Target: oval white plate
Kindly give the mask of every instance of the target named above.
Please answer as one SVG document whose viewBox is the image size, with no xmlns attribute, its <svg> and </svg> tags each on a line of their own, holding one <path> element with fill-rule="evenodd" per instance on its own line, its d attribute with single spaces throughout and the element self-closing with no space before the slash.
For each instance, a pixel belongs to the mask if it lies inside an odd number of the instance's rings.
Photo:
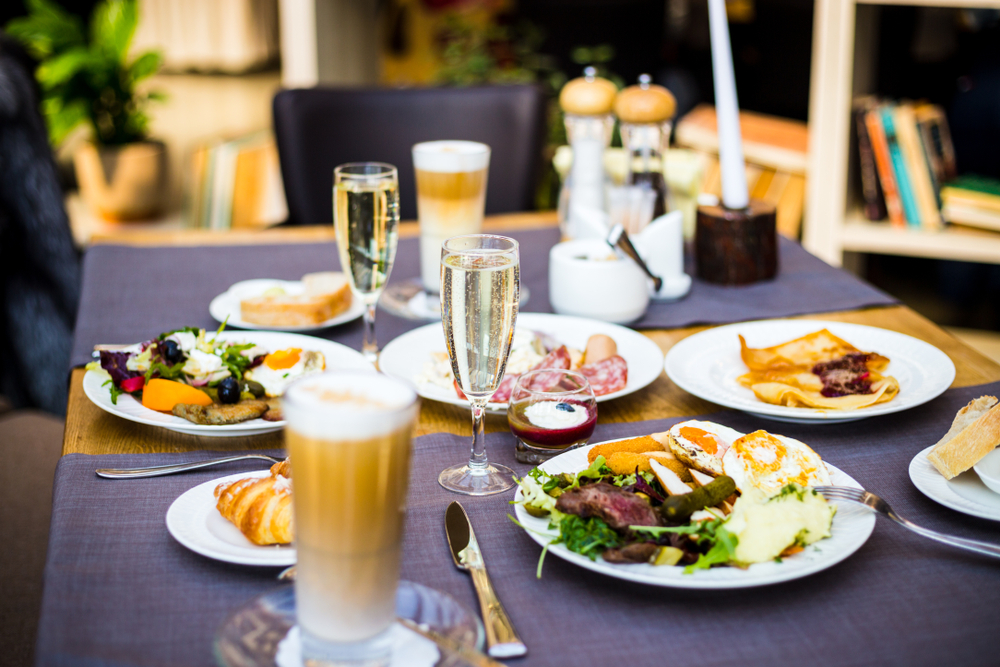
<svg viewBox="0 0 1000 667">
<path fill-rule="evenodd" d="M 984 484 L 973 470 L 969 470 L 947 481 L 926 458 L 933 445 L 918 453 L 911 461 L 909 467 L 909 475 L 912 482 L 924 495 L 938 503 L 955 510 L 969 515 L 991 520 L 1000 521 L 1000 495 L 992 491 Z"/>
<path fill-rule="evenodd" d="M 144 408 L 139 401 L 127 394 L 120 395 L 116 406 L 111 401 L 109 388 L 103 385 L 107 378 L 93 371 L 89 371 L 84 375 L 83 386 L 86 395 L 98 407 L 121 418 L 143 424 L 162 427 L 173 431 L 194 435 L 224 437 L 255 435 L 281 430 L 285 422 L 269 422 L 259 418 L 233 425 L 200 425 L 173 415 Z M 224 332 L 218 336 L 220 340 L 253 342 L 270 350 L 276 350 L 294 347 L 322 352 L 325 356 L 327 369 L 372 369 L 371 364 L 358 352 L 341 344 L 309 336 L 286 333 L 251 331 L 247 332 Z"/>
<path fill-rule="evenodd" d="M 766 320 L 728 325 L 697 333 L 677 343 L 666 355 L 665 368 L 669 378 L 686 391 L 713 403 L 776 420 L 799 423 L 843 422 L 903 411 L 930 401 L 945 391 L 955 378 L 955 367 L 949 357 L 934 346 L 904 334 L 863 325 L 813 320 Z M 825 328 L 862 350 L 877 352 L 889 358 L 891 362 L 884 374 L 894 376 L 900 384 L 900 393 L 890 401 L 858 410 L 842 411 L 772 405 L 758 400 L 751 390 L 739 384 L 736 379 L 748 371 L 741 358 L 738 334 L 742 334 L 750 347 L 768 347 L 792 340 Z"/>
<path fill-rule="evenodd" d="M 781 563 L 771 562 L 753 564 L 747 569 L 720 567 L 684 574 L 684 567 L 655 566 L 648 564 L 611 564 L 599 557 L 596 561 L 571 551 L 562 544 L 550 546 L 549 553 L 589 570 L 620 579 L 658 586 L 693 589 L 729 589 L 762 586 L 801 578 L 829 568 L 850 556 L 865 543 L 873 531 L 876 520 L 874 513 L 846 503 L 839 505 L 832 524 L 831 537 L 820 541 L 793 556 L 785 558 Z M 539 467 L 550 473 L 577 472 L 588 467 L 587 451 L 600 442 L 555 456 Z M 531 538 L 544 547 L 558 532 L 548 529 L 548 520 L 530 516 L 520 503 L 515 506 L 516 517 Z M 834 485 L 862 488 L 853 478 L 827 462 Z M 514 499 L 519 502 L 523 495 L 518 487 Z"/>
<path fill-rule="evenodd" d="M 518 313 L 517 326 L 548 334 L 560 343 L 583 350 L 589 337 L 595 334 L 606 334 L 616 341 L 619 355 L 625 359 L 628 365 L 627 385 L 623 390 L 595 397 L 599 403 L 635 392 L 651 384 L 660 374 L 663 363 L 663 354 L 652 340 L 633 330 L 618 325 L 578 317 L 533 313 Z M 442 325 L 438 323 L 424 326 L 397 337 L 382 350 L 379 359 L 379 367 L 384 373 L 403 379 L 416 385 L 418 393 L 425 398 L 461 406 L 469 406 L 469 402 L 458 397 L 455 392 L 429 383 L 417 383 L 417 377 L 423 373 L 425 364 L 431 360 L 431 354 L 446 351 Z M 489 403 L 489 411 L 506 411 L 506 403 Z"/>
<path fill-rule="evenodd" d="M 220 323 L 225 321 L 228 326 L 244 329 L 292 332 L 314 331 L 335 326 L 352 321 L 362 316 L 366 306 L 356 297 L 349 308 L 335 317 L 318 324 L 283 326 L 255 324 L 241 320 L 241 300 L 261 295 L 265 291 L 273 287 L 282 287 L 289 295 L 302 294 L 303 288 L 301 281 L 286 281 L 270 279 L 256 279 L 243 281 L 234 284 L 225 292 L 215 297 L 210 303 L 209 310 L 212 317 Z"/>
<path fill-rule="evenodd" d="M 249 541 L 236 526 L 222 516 L 217 509 L 213 490 L 221 483 L 252 477 L 264 477 L 270 475 L 268 470 L 245 473 L 238 473 L 203 483 L 189 490 L 177 498 L 168 509 L 166 516 L 167 529 L 178 542 L 187 548 L 206 557 L 235 564 L 263 566 L 287 566 L 295 564 L 297 555 L 292 545 L 258 546 Z"/>
</svg>

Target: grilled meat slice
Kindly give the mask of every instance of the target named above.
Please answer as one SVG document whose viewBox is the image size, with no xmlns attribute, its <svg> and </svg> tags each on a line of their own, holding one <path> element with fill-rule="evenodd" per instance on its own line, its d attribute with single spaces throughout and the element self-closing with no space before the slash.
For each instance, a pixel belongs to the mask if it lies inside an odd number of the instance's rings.
<svg viewBox="0 0 1000 667">
<path fill-rule="evenodd" d="M 267 402 L 260 400 L 243 400 L 238 403 L 229 405 L 215 404 L 204 406 L 189 404 L 176 404 L 171 412 L 175 415 L 197 424 L 206 425 L 226 425 L 239 423 L 260 417 L 269 409 Z"/>
<path fill-rule="evenodd" d="M 616 531 L 623 532 L 631 525 L 654 526 L 659 525 L 658 515 L 646 500 L 635 494 L 608 483 L 602 482 L 579 487 L 559 496 L 556 505 L 559 511 L 587 518 L 592 516 L 600 518 Z"/>
<path fill-rule="evenodd" d="M 284 419 L 282 408 L 281 399 L 277 397 L 264 399 L 268 406 L 268 410 L 261 416 L 266 421 L 283 421 Z"/>
<path fill-rule="evenodd" d="M 615 563 L 647 563 L 657 550 L 657 544 L 650 542 L 639 542 L 620 547 L 607 549 L 603 552 L 602 556 L 605 561 Z"/>
</svg>

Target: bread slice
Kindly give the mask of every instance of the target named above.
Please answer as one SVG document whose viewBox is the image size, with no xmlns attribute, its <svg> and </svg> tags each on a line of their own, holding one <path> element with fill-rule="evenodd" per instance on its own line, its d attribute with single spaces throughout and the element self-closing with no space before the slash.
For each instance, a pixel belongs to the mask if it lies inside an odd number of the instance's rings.
<svg viewBox="0 0 1000 667">
<path fill-rule="evenodd" d="M 285 294 L 255 297 L 241 301 L 241 319 L 249 323 L 272 326 L 303 326 L 320 324 L 347 310 L 352 303 L 352 295 L 347 277 L 342 273 L 330 272 L 303 275 L 305 291 L 300 295 L 289 295 Z"/>
<path fill-rule="evenodd" d="M 972 401 L 958 412 L 952 426 L 942 440 L 937 443 L 928 455 L 928 459 L 946 479 L 951 479 L 974 466 L 1000 443 L 1000 404 L 995 396 L 984 396 Z"/>
</svg>

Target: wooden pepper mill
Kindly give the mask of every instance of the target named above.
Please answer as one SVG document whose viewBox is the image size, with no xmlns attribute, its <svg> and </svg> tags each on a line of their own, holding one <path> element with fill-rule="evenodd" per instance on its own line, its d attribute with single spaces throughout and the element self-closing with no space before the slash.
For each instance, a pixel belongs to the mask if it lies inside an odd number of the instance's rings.
<svg viewBox="0 0 1000 667">
<path fill-rule="evenodd" d="M 699 207 L 695 233 L 695 255 L 697 276 L 704 281 L 728 285 L 740 285 L 773 278 L 777 272 L 776 208 L 761 201 L 750 201 L 748 196 L 730 44 L 724 0 L 709 0 L 709 15 L 723 192 L 721 205 Z"/>
</svg>

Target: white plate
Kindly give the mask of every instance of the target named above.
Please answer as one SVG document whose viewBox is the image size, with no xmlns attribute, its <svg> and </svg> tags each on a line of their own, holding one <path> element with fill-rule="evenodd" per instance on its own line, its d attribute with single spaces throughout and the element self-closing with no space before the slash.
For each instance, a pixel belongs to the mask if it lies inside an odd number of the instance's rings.
<svg viewBox="0 0 1000 667">
<path fill-rule="evenodd" d="M 969 470 L 947 481 L 933 466 L 926 457 L 933 446 L 921 451 L 912 459 L 909 468 L 909 475 L 916 488 L 929 498 L 947 507 L 966 514 L 986 519 L 1000 521 L 1000 495 L 992 491 L 984 484 L 973 470 Z"/>
<path fill-rule="evenodd" d="M 219 322 L 227 322 L 227 326 L 246 329 L 292 332 L 314 331 L 339 325 L 362 317 L 365 307 L 361 300 L 354 298 L 348 310 L 324 322 L 317 324 L 286 326 L 264 325 L 246 322 L 241 319 L 241 300 L 258 296 L 268 289 L 281 286 L 290 296 L 300 294 L 305 290 L 301 281 L 286 281 L 270 279 L 256 279 L 243 281 L 234 284 L 225 292 L 215 297 L 211 302 L 209 308 L 211 316 Z"/>
<path fill-rule="evenodd" d="M 258 546 L 249 541 L 236 526 L 222 516 L 217 509 L 213 490 L 221 483 L 252 477 L 264 477 L 270 474 L 268 470 L 246 473 L 238 473 L 203 483 L 185 492 L 172 503 L 166 514 L 166 523 L 168 531 L 180 544 L 197 553 L 212 559 L 238 564 L 264 566 L 288 566 L 296 563 L 296 551 L 292 545 Z"/>
<path fill-rule="evenodd" d="M 684 574 L 684 567 L 655 566 L 648 564 L 611 564 L 599 557 L 595 562 L 584 556 L 570 551 L 563 545 L 554 545 L 549 548 L 549 553 L 589 570 L 628 581 L 666 587 L 696 589 L 723 589 L 744 588 L 774 584 L 807 576 L 828 568 L 849 557 L 866 542 L 873 530 L 876 520 L 873 513 L 850 504 L 839 504 L 832 526 L 831 536 L 778 563 L 770 562 L 753 564 L 748 568 L 720 567 Z M 588 467 L 587 453 L 595 444 L 566 452 L 551 459 L 539 467 L 550 473 L 577 472 Z M 521 504 L 515 504 L 516 517 L 530 537 L 540 545 L 544 546 L 559 533 L 548 528 L 548 519 L 531 517 Z M 853 478 L 837 468 L 827 463 L 834 485 L 862 488 Z M 514 499 L 519 502 L 523 495 L 518 487 Z"/>
<path fill-rule="evenodd" d="M 281 430 L 285 421 L 271 422 L 259 418 L 233 425 L 200 425 L 173 415 L 148 409 L 129 394 L 119 395 L 116 405 L 112 403 L 109 388 L 103 385 L 107 378 L 94 371 L 87 371 L 83 381 L 83 387 L 86 395 L 98 407 L 119 417 L 142 424 L 162 427 L 177 432 L 202 436 L 228 437 L 254 435 Z M 327 369 L 372 369 L 371 364 L 358 352 L 343 345 L 322 339 L 298 334 L 252 331 L 248 332 L 222 332 L 218 340 L 255 342 L 271 351 L 294 347 L 322 352 L 325 358 Z"/>
<path fill-rule="evenodd" d="M 766 320 L 728 325 L 697 333 L 677 343 L 666 355 L 665 368 L 669 378 L 686 391 L 713 403 L 776 420 L 799 423 L 843 422 L 903 411 L 933 400 L 950 386 L 955 376 L 955 366 L 947 355 L 930 344 L 900 333 L 863 325 L 813 320 Z M 738 334 L 742 334 L 751 348 L 769 347 L 818 331 L 825 328 L 861 350 L 880 353 L 891 360 L 884 374 L 894 376 L 900 385 L 899 394 L 890 401 L 857 410 L 843 411 L 771 405 L 758 400 L 752 391 L 736 382 L 748 370 L 741 358 Z"/>
<path fill-rule="evenodd" d="M 516 325 L 547 334 L 560 343 L 583 350 L 590 335 L 605 334 L 616 340 L 619 355 L 628 363 L 627 387 L 619 391 L 596 397 L 597 402 L 607 401 L 638 391 L 653 382 L 660 374 L 663 363 L 663 354 L 652 340 L 633 330 L 617 325 L 584 318 L 538 313 L 519 313 Z M 417 383 L 417 377 L 423 373 L 425 364 L 431 360 L 431 354 L 446 351 L 442 324 L 436 323 L 413 330 L 394 339 L 382 351 L 379 358 L 380 369 L 385 373 L 416 384 L 418 393 L 425 398 L 461 406 L 469 406 L 468 400 L 458 398 L 455 392 L 429 383 Z M 506 411 L 507 403 L 488 403 L 489 411 Z"/>
</svg>

